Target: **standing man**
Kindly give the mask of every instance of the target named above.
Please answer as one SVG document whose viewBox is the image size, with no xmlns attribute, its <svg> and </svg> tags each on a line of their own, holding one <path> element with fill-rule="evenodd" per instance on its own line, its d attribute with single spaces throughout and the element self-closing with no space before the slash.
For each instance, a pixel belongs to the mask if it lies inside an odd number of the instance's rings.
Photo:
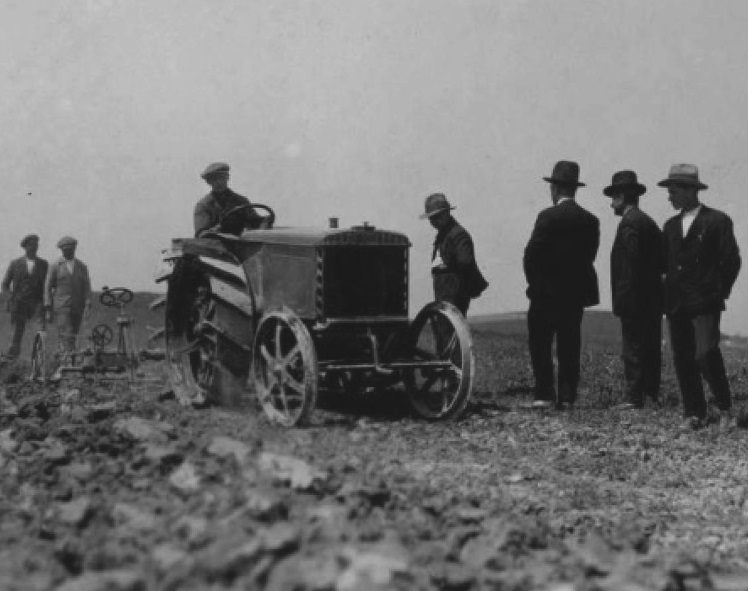
<svg viewBox="0 0 748 591">
<path fill-rule="evenodd" d="M 720 318 L 741 266 L 741 258 L 734 234 L 732 221 L 727 215 L 700 203 L 698 192 L 709 188 L 700 181 L 697 167 L 690 164 L 678 164 L 671 166 L 668 177 L 657 185 L 667 188 L 671 204 L 679 213 L 667 221 L 664 227 L 663 258 L 665 273 L 665 312 L 668 318 L 675 369 L 682 396 L 686 428 L 697 429 L 703 425 L 707 410 L 702 381 L 702 375 L 709 385 L 720 413 L 720 428 L 727 429 L 733 425 L 731 414 L 731 396 L 720 347 Z"/>
<path fill-rule="evenodd" d="M 210 232 L 222 232 L 240 235 L 245 228 L 259 228 L 264 218 L 256 213 L 248 199 L 234 192 L 228 186 L 230 166 L 226 163 L 218 162 L 209 165 L 204 171 L 201 176 L 211 188 L 211 192 L 201 199 L 196 205 L 194 211 L 194 218 L 195 236 L 199 238 L 204 234 Z M 225 217 L 229 212 L 233 212 Z"/>
<path fill-rule="evenodd" d="M 56 320 L 60 341 L 67 351 L 74 350 L 77 336 L 83 319 L 89 317 L 91 306 L 91 286 L 87 266 L 75 256 L 77 240 L 69 236 L 65 236 L 56 243 L 63 256 L 50 265 L 45 284 L 44 305 L 48 321 Z"/>
<path fill-rule="evenodd" d="M 584 308 L 599 304 L 599 293 L 597 276 L 593 265 L 599 245 L 599 219 L 576 203 L 575 196 L 577 189 L 586 185 L 579 181 L 579 164 L 571 161 L 559 161 L 555 165 L 551 176 L 543 179 L 550 184 L 550 192 L 553 205 L 540 212 L 524 253 L 524 270 L 528 285 L 527 294 L 530 301 L 528 316 L 529 347 L 535 380 L 535 399 L 531 407 L 541 409 L 550 407 L 555 403 L 559 409 L 571 408 L 576 400 L 580 372 L 581 324 Z M 556 352 L 558 363 L 558 392 L 554 387 L 554 369 L 551 348 L 556 337 Z"/>
<path fill-rule="evenodd" d="M 7 303 L 7 308 L 10 314 L 13 331 L 12 339 L 8 351 L 8 357 L 14 358 L 19 356 L 23 337 L 27 322 L 32 321 L 36 322 L 40 330 L 44 329 L 43 299 L 44 295 L 44 284 L 48 268 L 48 262 L 37 256 L 39 241 L 39 237 L 34 234 L 29 234 L 23 238 L 20 245 L 25 251 L 25 256 L 16 259 L 11 262 L 2 281 L 2 291 L 6 293 L 10 292 L 10 297 Z"/>
<path fill-rule="evenodd" d="M 470 300 L 478 297 L 489 286 L 476 264 L 473 241 L 469 233 L 455 220 L 450 211 L 454 209 L 449 203 L 445 195 L 441 193 L 434 193 L 425 199 L 425 213 L 421 215 L 421 219 L 428 219 L 437 232 L 433 247 L 431 268 L 435 300 L 450 302 L 465 316 L 469 307 Z"/>
<path fill-rule="evenodd" d="M 613 306 L 613 313 L 620 318 L 622 334 L 622 354 L 626 386 L 625 391 L 625 402 L 617 407 L 623 410 L 643 408 L 645 398 L 650 398 L 655 404 L 659 404 L 661 364 L 662 284 L 660 259 L 655 255 L 661 251 L 662 237 L 657 224 L 639 208 L 639 199 L 646 191 L 646 187 L 639 183 L 635 171 L 625 170 L 613 174 L 611 185 L 604 189 L 604 194 L 611 198 L 611 206 L 615 214 L 621 217 L 611 252 L 611 282 Z"/>
</svg>

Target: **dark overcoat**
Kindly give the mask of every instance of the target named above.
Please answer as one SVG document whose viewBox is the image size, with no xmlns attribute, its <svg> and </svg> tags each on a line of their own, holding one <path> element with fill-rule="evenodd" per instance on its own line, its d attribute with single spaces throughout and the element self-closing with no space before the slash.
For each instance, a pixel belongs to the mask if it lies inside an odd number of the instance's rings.
<svg viewBox="0 0 748 591">
<path fill-rule="evenodd" d="M 43 302 L 45 280 L 48 269 L 48 264 L 46 260 L 40 258 L 36 259 L 33 271 L 29 274 L 25 257 L 20 257 L 11 262 L 2 281 L 2 291 L 12 293 L 7 306 L 13 316 L 17 308 L 23 306 L 30 310 Z"/>
<path fill-rule="evenodd" d="M 528 285 L 527 296 L 533 301 L 571 306 L 587 307 L 599 304 L 599 288 L 594 263 L 599 246 L 600 235 L 598 218 L 583 208 L 572 199 L 567 199 L 539 213 L 529 241 L 524 252 L 523 266 Z"/>
<path fill-rule="evenodd" d="M 434 244 L 434 256 L 438 253 L 443 263 L 442 268 L 432 269 L 435 296 L 437 300 L 452 302 L 472 299 L 478 297 L 486 288 L 488 284 L 477 266 L 472 238 L 468 232 L 455 220 L 451 220 L 449 224 L 438 232 Z"/>
<path fill-rule="evenodd" d="M 697 315 L 725 310 L 725 300 L 728 299 L 741 267 L 740 251 L 734 235 L 732 220 L 721 211 L 702 205 L 684 238 L 682 230 L 682 214 L 675 215 L 666 222 L 663 231 L 662 263 L 665 271 L 664 312 L 669 316 L 681 313 L 689 315 Z"/>
<path fill-rule="evenodd" d="M 656 253 L 660 253 L 662 246 L 662 233 L 654 221 L 637 207 L 632 207 L 623 216 L 619 223 L 611 252 L 611 284 L 613 313 L 617 316 L 624 317 L 661 312 L 662 308 L 662 276 L 660 260 Z"/>
</svg>

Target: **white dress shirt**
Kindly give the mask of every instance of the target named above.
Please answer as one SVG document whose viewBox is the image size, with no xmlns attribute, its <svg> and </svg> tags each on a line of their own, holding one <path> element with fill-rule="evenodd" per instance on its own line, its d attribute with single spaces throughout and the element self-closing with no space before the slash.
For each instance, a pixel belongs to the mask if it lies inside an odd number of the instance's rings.
<svg viewBox="0 0 748 591">
<path fill-rule="evenodd" d="M 695 218 L 698 214 L 702 206 L 700 203 L 698 206 L 690 210 L 682 212 L 682 225 L 683 237 L 686 236 Z"/>
</svg>

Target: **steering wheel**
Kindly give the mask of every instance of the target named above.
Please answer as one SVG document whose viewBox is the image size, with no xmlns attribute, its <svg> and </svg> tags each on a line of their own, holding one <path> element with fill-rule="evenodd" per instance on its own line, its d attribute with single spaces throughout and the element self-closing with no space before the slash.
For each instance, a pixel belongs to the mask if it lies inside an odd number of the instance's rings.
<svg viewBox="0 0 748 591">
<path fill-rule="evenodd" d="M 110 288 L 104 287 L 99 299 L 100 303 L 109 307 L 117 307 L 122 304 L 126 304 L 132 301 L 133 297 L 133 292 L 126 288 Z"/>
<path fill-rule="evenodd" d="M 219 221 L 219 231 L 224 231 L 224 226 L 226 222 L 230 221 L 230 217 L 241 211 L 248 209 L 260 209 L 265 211 L 266 215 L 262 216 L 252 225 L 252 229 L 263 228 L 272 228 L 276 217 L 274 212 L 270 207 L 263 204 L 241 204 L 230 209 L 222 215 Z"/>
<path fill-rule="evenodd" d="M 99 324 L 92 329 L 91 334 L 91 340 L 96 347 L 102 347 L 110 343 L 113 339 L 113 331 L 107 324 Z"/>
</svg>

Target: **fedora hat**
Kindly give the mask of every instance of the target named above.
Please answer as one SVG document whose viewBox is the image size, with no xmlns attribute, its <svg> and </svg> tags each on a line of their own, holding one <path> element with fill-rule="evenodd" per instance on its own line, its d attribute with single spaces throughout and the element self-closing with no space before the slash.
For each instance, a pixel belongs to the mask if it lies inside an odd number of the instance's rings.
<svg viewBox="0 0 748 591">
<path fill-rule="evenodd" d="M 587 186 L 583 183 L 579 182 L 579 166 L 578 162 L 561 160 L 556 163 L 553 169 L 552 175 L 549 177 L 543 177 L 544 180 L 550 183 L 559 185 L 580 187 Z"/>
<path fill-rule="evenodd" d="M 672 185 L 682 185 L 695 187 L 700 190 L 704 190 L 709 187 L 699 180 L 698 168 L 695 165 L 682 163 L 672 165 L 667 178 L 659 182 L 657 186 L 668 187 Z"/>
<path fill-rule="evenodd" d="M 639 183 L 635 172 L 630 170 L 623 170 L 613 174 L 611 184 L 602 191 L 607 197 L 612 197 L 620 193 L 633 193 L 639 196 L 646 192 L 646 186 Z"/>
<path fill-rule="evenodd" d="M 424 219 L 429 218 L 440 212 L 445 211 L 453 210 L 454 208 L 448 201 L 445 195 L 441 193 L 435 193 L 428 196 L 425 200 L 425 213 L 420 215 L 420 219 Z"/>
</svg>

